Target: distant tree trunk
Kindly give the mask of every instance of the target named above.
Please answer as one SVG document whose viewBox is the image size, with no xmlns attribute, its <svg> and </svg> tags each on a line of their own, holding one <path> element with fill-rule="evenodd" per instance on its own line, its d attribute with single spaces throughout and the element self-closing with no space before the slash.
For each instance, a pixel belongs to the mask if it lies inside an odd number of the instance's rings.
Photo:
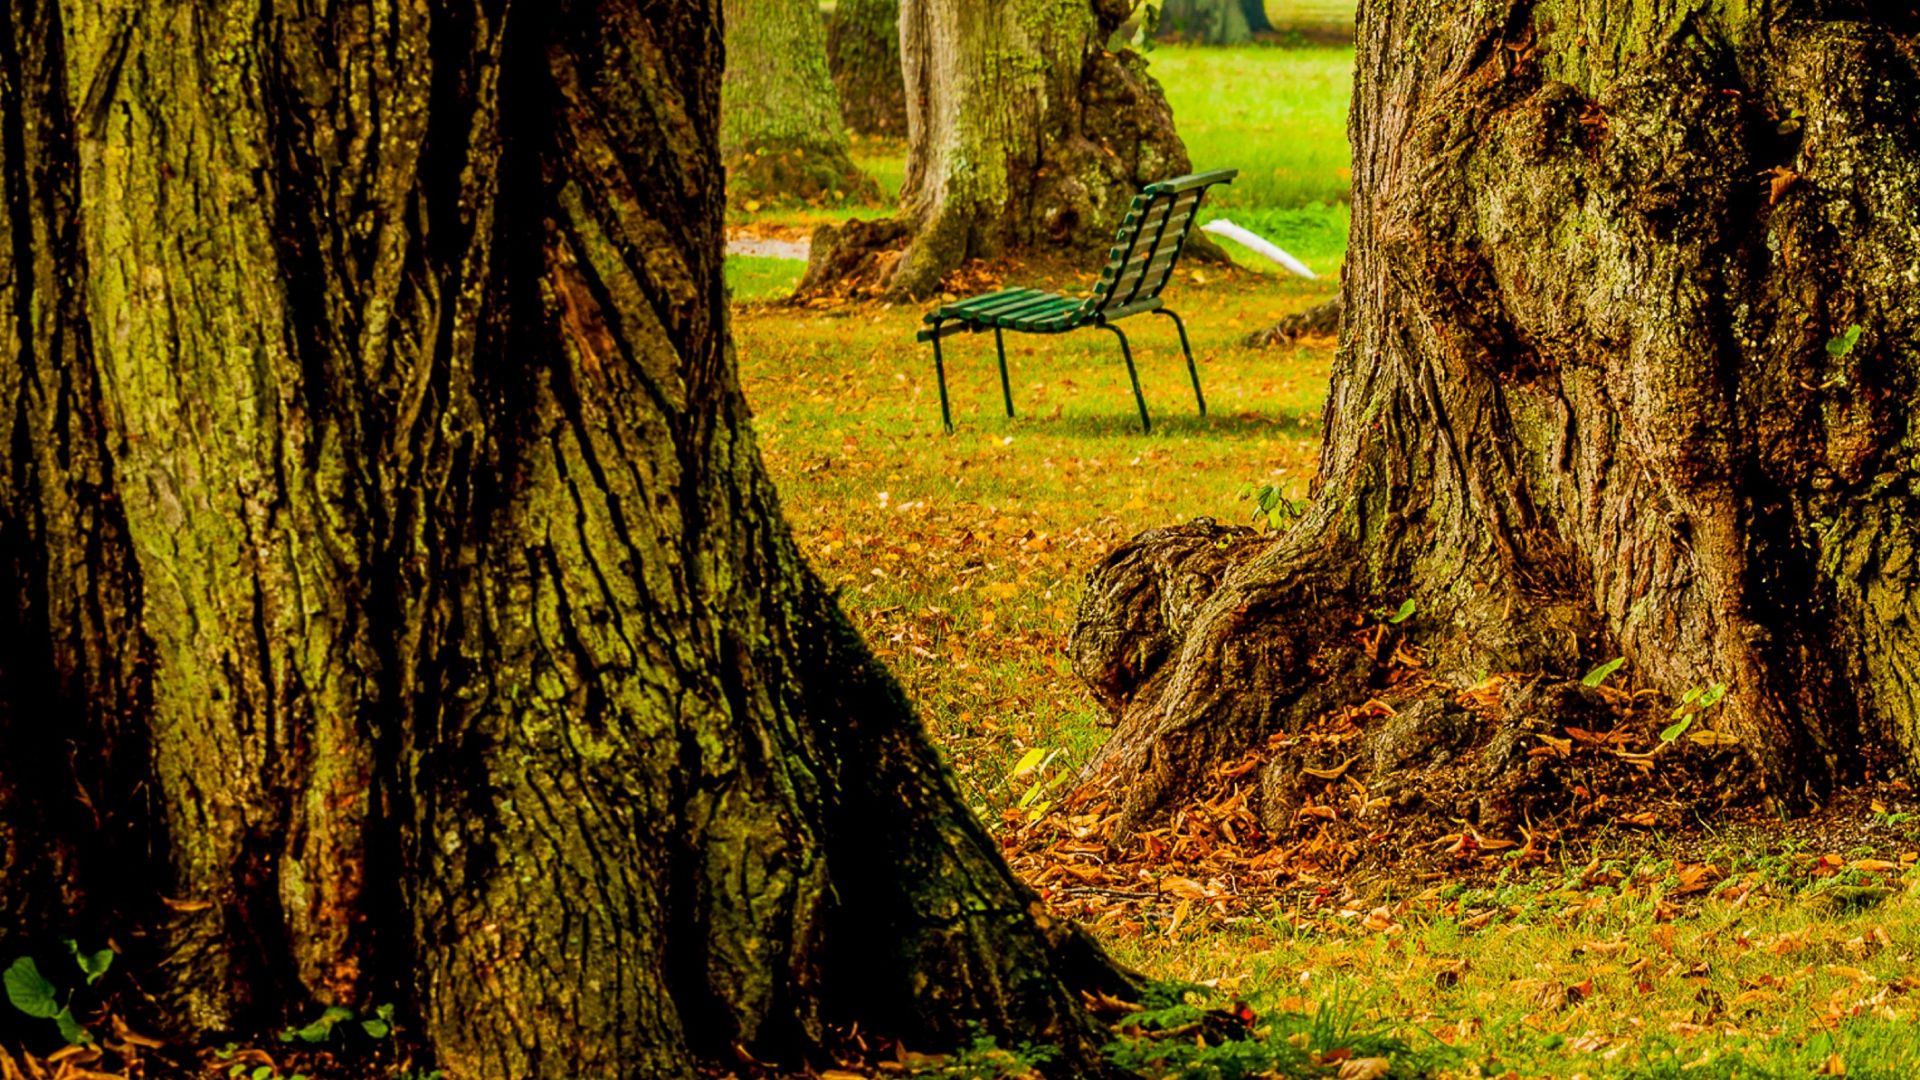
<svg viewBox="0 0 1920 1080">
<path fill-rule="evenodd" d="M 908 706 L 796 551 L 757 453 L 733 367 L 722 278 L 719 0 L 550 0 L 495 19 L 479 9 L 173 5 L 15 0 L 0 17 L 0 422 L 9 463 L 0 479 L 0 901 L 0 956 L 65 935 L 120 942 L 158 1022 L 198 1034 L 283 1023 L 324 1003 L 398 1002 L 448 1074 L 469 1078 L 682 1077 L 743 1055 L 799 1067 L 837 1023 L 937 1050 L 983 1030 L 1062 1047 L 1061 1074 L 1105 1069 L 1079 991 L 1129 985 L 1084 936 L 1044 918 L 970 814 Z"/>
<path fill-rule="evenodd" d="M 1104 48 L 1131 8 L 1124 0 L 1013 0 L 989 5 L 963 0 L 902 0 L 903 69 L 907 87 L 909 156 L 899 218 L 819 230 L 802 292 L 857 282 L 894 297 L 920 297 L 935 291 L 944 276 L 967 260 L 1035 249 L 1082 254 L 1108 241 L 1129 200 L 1148 182 L 1188 171 L 1188 160 L 1164 97 L 1138 55 Z"/>
<path fill-rule="evenodd" d="M 731 202 L 795 200 L 836 202 L 848 196 L 868 201 L 878 198 L 878 187 L 850 160 L 847 128 L 827 65 L 826 35 L 817 0 L 726 0 L 726 66 L 722 94 L 721 144 L 727 171 L 728 195 Z"/>
<path fill-rule="evenodd" d="M 1671 696 L 1719 682 L 1729 689 L 1713 725 L 1737 740 L 1776 803 L 1800 807 L 1881 762 L 1912 774 L 1920 753 L 1920 343 L 1920 135 L 1920 20 L 1911 3 L 1725 7 L 1671 14 L 1659 4 L 1547 0 L 1441 4 L 1416 21 L 1395 0 L 1366 0 L 1360 14 L 1352 240 L 1344 273 L 1344 336 L 1326 405 L 1326 442 L 1308 515 L 1280 538 L 1221 538 L 1239 557 L 1165 533 L 1142 536 L 1094 574 L 1076 635 L 1078 665 L 1121 720 L 1097 767 L 1140 818 L 1230 756 L 1333 706 L 1367 699 L 1366 680 L 1398 638 L 1425 649 L 1447 697 L 1485 671 L 1547 672 L 1565 679 L 1622 654 L 1635 681 Z M 1356 620 L 1416 599 L 1415 618 L 1352 645 Z M 1514 767 L 1489 749 L 1488 777 Z M 1269 822 L 1286 822 L 1293 806 L 1267 805 Z"/>
<path fill-rule="evenodd" d="M 1338 333 L 1343 308 L 1342 299 L 1335 297 L 1305 310 L 1285 316 L 1272 325 L 1247 336 L 1243 343 L 1249 347 L 1262 347 L 1270 345 L 1290 343 L 1304 336 L 1330 336 Z"/>
<path fill-rule="evenodd" d="M 1272 32 L 1274 28 L 1267 16 L 1263 0 L 1240 0 L 1240 5 L 1249 30 L 1255 34 Z"/>
<path fill-rule="evenodd" d="M 899 0 L 840 0 L 827 23 L 826 51 L 845 122 L 854 131 L 864 135 L 905 136 L 907 129 L 906 99 L 901 65 Z"/>
<path fill-rule="evenodd" d="M 1218 45 L 1243 44 L 1251 40 L 1250 26 L 1242 0 L 1163 0 L 1157 34 L 1163 37 L 1202 44 Z"/>
</svg>

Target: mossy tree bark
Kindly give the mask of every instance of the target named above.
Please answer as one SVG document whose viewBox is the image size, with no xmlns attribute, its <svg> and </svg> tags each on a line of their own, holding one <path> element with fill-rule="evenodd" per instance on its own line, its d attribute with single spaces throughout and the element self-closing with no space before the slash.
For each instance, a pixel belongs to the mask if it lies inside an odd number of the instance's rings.
<svg viewBox="0 0 1920 1080">
<path fill-rule="evenodd" d="M 830 69 L 844 118 L 850 129 L 864 135 L 904 137 L 907 131 L 906 97 L 901 64 L 900 0 L 840 0 L 827 22 L 826 50 Z"/>
<path fill-rule="evenodd" d="M 722 281 L 719 1 L 584 0 L 464 7 L 402 2 L 388 9 L 17 0 L 0 19 L 0 390 L 8 468 L 0 472 L 0 575 L 8 593 L 0 667 L 0 942 L 9 951 L 113 932 L 160 1022 L 193 1034 L 282 1023 L 323 1003 L 398 1001 L 448 1072 L 474 1078 L 688 1076 L 702 1060 L 802 1062 L 838 1022 L 934 1048 L 961 1041 L 969 1026 L 1063 1046 L 1062 1071 L 1099 1070 L 1099 1034 L 1077 991 L 1128 984 L 1085 937 L 1042 917 L 971 816 L 900 693 L 799 558 L 757 455 L 732 362 Z"/>
<path fill-rule="evenodd" d="M 819 229 L 802 292 L 845 287 L 849 281 L 899 299 L 935 292 L 942 277 L 971 258 L 993 258 L 1015 251 L 1047 250 L 1082 255 L 1109 240 L 1129 201 L 1148 182 L 1188 172 L 1188 160 L 1163 94 L 1138 55 L 1105 47 L 1132 7 L 1126 0 L 1014 0 L 989 5 L 962 0 L 902 0 L 902 61 L 907 90 L 909 156 L 899 218 Z"/>
<path fill-rule="evenodd" d="M 1735 737 L 1780 805 L 1805 806 L 1838 782 L 1889 762 L 1910 773 L 1920 760 L 1920 340 L 1920 128 L 1920 19 L 1907 4 L 1689 5 L 1543 0 L 1486 3 L 1368 0 L 1360 6 L 1353 233 L 1344 279 L 1345 329 L 1325 409 L 1326 441 L 1308 515 L 1278 539 L 1221 538 L 1242 556 L 1200 552 L 1181 533 L 1145 535 L 1095 573 L 1076 638 L 1080 668 L 1122 719 L 1097 768 L 1127 787 L 1134 815 L 1147 814 L 1221 755 L 1237 753 L 1360 691 L 1374 660 L 1341 646 L 1361 612 L 1418 601 L 1408 632 L 1456 689 L 1488 671 L 1548 672 L 1575 679 L 1588 666 L 1624 654 L 1634 680 L 1673 696 L 1718 682 L 1730 688 L 1716 725 Z"/>
<path fill-rule="evenodd" d="M 848 197 L 869 201 L 879 198 L 878 187 L 850 160 L 847 127 L 828 67 L 826 33 L 817 0 L 726 0 L 726 70 L 723 84 L 721 143 L 726 166 L 729 199 L 733 202 L 793 200 L 837 202 Z"/>
</svg>

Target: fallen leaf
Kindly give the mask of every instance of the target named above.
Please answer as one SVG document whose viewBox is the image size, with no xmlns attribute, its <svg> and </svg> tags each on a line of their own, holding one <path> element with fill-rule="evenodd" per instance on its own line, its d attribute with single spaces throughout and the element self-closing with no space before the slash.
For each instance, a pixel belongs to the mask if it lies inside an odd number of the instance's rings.
<svg viewBox="0 0 1920 1080">
<path fill-rule="evenodd" d="M 1390 1059 L 1375 1057 L 1355 1058 L 1342 1063 L 1338 1074 L 1341 1080 L 1382 1080 L 1389 1075 L 1391 1068 Z"/>
</svg>

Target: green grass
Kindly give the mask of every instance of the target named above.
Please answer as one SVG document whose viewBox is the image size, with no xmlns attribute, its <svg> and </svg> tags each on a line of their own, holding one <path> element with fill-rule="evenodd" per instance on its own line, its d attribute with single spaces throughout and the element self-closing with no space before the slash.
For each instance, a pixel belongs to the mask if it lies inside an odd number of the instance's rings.
<svg viewBox="0 0 1920 1080">
<path fill-rule="evenodd" d="M 1219 193 L 1214 205 L 1229 209 L 1290 209 L 1347 202 L 1352 186 L 1346 127 L 1354 54 L 1350 47 L 1277 48 L 1273 47 L 1224 48 L 1162 45 L 1149 54 L 1149 71 L 1162 85 L 1173 108 L 1176 125 L 1196 170 L 1233 167 L 1242 172 L 1232 187 Z"/>
<path fill-rule="evenodd" d="M 1151 72 L 1164 88 L 1195 169 L 1236 168 L 1241 173 L 1232 185 L 1212 192 L 1202 221 L 1222 216 L 1267 238 L 1324 275 L 1336 275 L 1345 251 L 1350 214 L 1351 174 L 1346 125 L 1354 53 L 1350 47 L 1327 46 L 1306 48 L 1162 46 L 1149 54 Z M 1237 260 L 1268 269 L 1272 264 L 1231 242 L 1222 242 Z"/>
<path fill-rule="evenodd" d="M 727 284 L 736 303 L 745 303 L 774 300 L 790 295 L 798 283 L 805 264 L 799 260 L 754 256 L 732 255 L 726 258 L 723 268 Z"/>
<path fill-rule="evenodd" d="M 918 705 L 974 807 L 997 829 L 1035 783 L 1067 782 L 1111 730 L 1070 669 L 1064 648 L 1087 569 L 1135 533 L 1201 516 L 1245 521 L 1247 486 L 1275 482 L 1297 498 L 1313 474 L 1331 343 L 1255 352 L 1237 344 L 1244 333 L 1333 295 L 1347 222 L 1344 115 L 1350 49 L 1235 49 L 1163 48 L 1152 54 L 1198 168 L 1240 167 L 1215 211 L 1269 237 L 1329 275 L 1319 282 L 1205 268 L 1180 275 L 1167 299 L 1187 316 L 1212 415 L 1196 418 L 1170 327 L 1145 317 L 1128 321 L 1156 431 L 1142 437 L 1111 338 L 1094 333 L 1008 339 L 1018 417 L 1002 416 L 990 337 L 950 338 L 950 385 L 958 434 L 943 436 L 928 351 L 912 341 L 920 308 L 863 305 L 814 311 L 762 303 L 791 291 L 799 262 L 730 258 L 739 364 L 763 451 L 802 549 Z M 1337 1076 L 1336 1050 L 1391 1058 L 1391 1077 L 1800 1078 L 1840 1065 L 1853 1077 L 1920 1076 L 1920 1041 L 1915 1038 L 1920 912 L 1910 858 L 1890 900 L 1862 911 L 1839 911 L 1821 899 L 1842 876 L 1810 866 L 1819 853 L 1795 846 L 1716 852 L 1714 885 L 1682 894 L 1683 871 L 1657 839 L 1636 838 L 1618 873 L 1597 884 L 1575 867 L 1411 895 L 1352 882 L 1250 914 L 1198 906 L 1183 920 L 1153 909 L 1094 924 L 1117 958 L 1159 979 L 1206 985 L 1216 1004 L 1244 999 L 1265 1039 L 1213 1049 L 1121 1031 L 1114 1052 L 1156 1076 Z M 862 162 L 896 192 L 903 151 L 896 143 L 857 143 Z M 762 212 L 742 219 L 796 235 L 847 210 Z M 989 1075 L 1019 1054 L 978 1047 L 939 1075 Z M 1015 777 L 1015 765 L 1035 748 L 1050 758 L 1042 769 Z M 1162 1015 L 1171 1024 L 1193 1011 L 1181 1000 Z M 1084 289 L 1084 279 L 1022 284 Z"/>
<path fill-rule="evenodd" d="M 1198 418 L 1173 330 L 1167 321 L 1142 316 L 1127 323 L 1156 430 L 1142 437 L 1115 343 L 1104 333 L 1008 337 L 1017 418 L 1003 416 L 991 337 L 966 335 L 948 341 L 949 386 L 958 434 L 943 435 L 929 349 L 912 341 L 919 308 L 866 306 L 814 311 L 747 304 L 736 309 L 737 354 L 760 440 L 792 523 L 813 561 L 910 692 L 959 768 L 974 806 L 996 813 L 1020 794 L 1005 779 L 1027 748 L 1063 749 L 1056 769 L 1076 766 L 1104 739 L 1103 719 L 1071 672 L 1063 651 L 1086 568 L 1113 545 L 1143 529 L 1204 515 L 1244 521 L 1252 507 L 1239 493 L 1249 483 L 1279 482 L 1301 495 L 1312 473 L 1330 345 L 1255 352 L 1237 345 L 1242 335 L 1331 295 L 1335 285 L 1208 269 L 1172 284 L 1168 300 L 1186 314 L 1211 416 Z M 767 283 L 765 260 L 734 259 L 728 263 L 738 296 Z"/>
<path fill-rule="evenodd" d="M 1197 925 L 1177 939 L 1152 933 L 1113 941 L 1118 957 L 1162 978 L 1202 984 L 1247 1001 L 1259 1013 L 1299 1014 L 1333 999 L 1361 1002 L 1361 1018 L 1423 1050 L 1452 1046 L 1464 1066 L 1441 1075 L 1546 1077 L 1804 1077 L 1843 1064 L 1847 1075 L 1892 1078 L 1920 1075 L 1920 1040 L 1915 1040 L 1913 946 L 1920 919 L 1920 884 L 1910 870 L 1896 895 L 1881 906 L 1841 915 L 1817 903 L 1822 878 L 1734 874 L 1700 898 L 1670 902 L 1675 865 L 1648 859 L 1611 886 L 1582 883 L 1577 872 L 1486 890 L 1433 890 L 1421 901 L 1378 901 L 1371 928 L 1355 917 L 1377 901 L 1337 903 L 1317 918 L 1297 911 Z"/>
<path fill-rule="evenodd" d="M 883 191 L 886 206 L 892 206 L 898 199 L 904 180 L 906 146 L 903 139 L 853 135 L 850 151 L 852 161 L 875 180 Z"/>
</svg>

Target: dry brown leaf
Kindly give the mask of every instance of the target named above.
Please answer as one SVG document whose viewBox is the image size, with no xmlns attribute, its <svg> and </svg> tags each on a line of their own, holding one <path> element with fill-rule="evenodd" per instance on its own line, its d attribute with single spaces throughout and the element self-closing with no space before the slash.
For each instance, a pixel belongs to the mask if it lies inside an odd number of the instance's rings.
<svg viewBox="0 0 1920 1080">
<path fill-rule="evenodd" d="M 1389 1075 L 1391 1068 L 1390 1059 L 1375 1057 L 1351 1059 L 1342 1063 L 1338 1075 L 1341 1080 L 1382 1080 Z"/>
</svg>

